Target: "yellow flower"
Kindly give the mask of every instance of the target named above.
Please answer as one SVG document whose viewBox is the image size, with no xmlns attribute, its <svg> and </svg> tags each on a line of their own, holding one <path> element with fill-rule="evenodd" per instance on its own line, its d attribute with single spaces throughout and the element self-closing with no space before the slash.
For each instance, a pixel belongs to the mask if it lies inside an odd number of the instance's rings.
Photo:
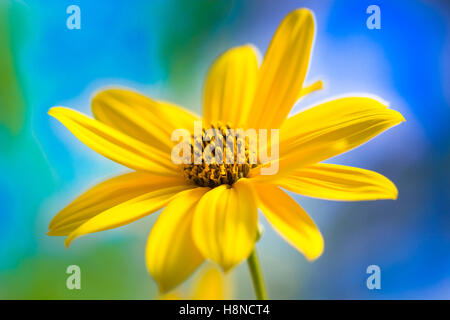
<svg viewBox="0 0 450 320">
<path fill-rule="evenodd" d="M 208 265 L 207 267 L 203 268 L 193 281 L 192 288 L 188 294 L 177 291 L 173 291 L 163 295 L 160 299 L 167 300 L 226 300 L 230 298 L 232 289 L 229 279 L 226 279 L 225 275 L 216 267 L 212 265 Z"/>
<path fill-rule="evenodd" d="M 85 193 L 56 215 L 49 225 L 49 235 L 67 235 L 66 246 L 81 235 L 118 227 L 130 223 L 164 207 L 150 234 L 146 251 L 147 267 L 163 292 L 170 290 L 185 280 L 206 259 L 214 261 L 227 271 L 248 257 L 254 248 L 257 236 L 258 207 L 278 233 L 310 260 L 320 256 L 324 246 L 322 236 L 311 218 L 282 188 L 311 197 L 347 201 L 393 199 L 397 198 L 397 190 L 394 184 L 384 176 L 368 170 L 320 162 L 361 145 L 383 131 L 405 120 L 401 114 L 388 108 L 383 102 L 368 97 L 346 97 L 319 104 L 293 116 L 288 115 L 295 102 L 310 92 L 321 87 L 321 82 L 305 87 L 303 83 L 306 74 L 314 36 L 314 17 L 308 9 L 298 9 L 288 14 L 278 27 L 260 67 L 257 60 L 258 52 L 254 47 L 247 45 L 231 49 L 219 57 L 208 72 L 203 97 L 203 125 L 207 128 L 229 124 L 232 128 L 279 129 L 279 157 L 267 163 L 232 165 L 175 165 L 171 159 L 171 152 L 175 142 L 170 139 L 174 129 L 185 128 L 193 132 L 194 123 L 199 117 L 173 104 L 152 100 L 132 91 L 123 89 L 110 89 L 98 93 L 92 100 L 93 119 L 67 108 L 57 107 L 50 109 L 49 114 L 59 120 L 82 142 L 104 156 L 135 171 L 103 182 Z M 260 169 L 274 163 L 278 164 L 278 172 L 273 175 L 262 175 Z"/>
</svg>

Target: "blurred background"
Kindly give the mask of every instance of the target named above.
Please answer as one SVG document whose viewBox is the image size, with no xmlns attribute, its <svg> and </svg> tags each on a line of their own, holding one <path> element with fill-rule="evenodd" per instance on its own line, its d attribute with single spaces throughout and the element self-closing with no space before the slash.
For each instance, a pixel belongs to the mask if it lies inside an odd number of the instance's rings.
<svg viewBox="0 0 450 320">
<path fill-rule="evenodd" d="M 126 170 L 88 149 L 46 112 L 51 106 L 62 105 L 90 114 L 90 99 L 94 91 L 106 85 L 128 86 L 156 98 L 171 101 L 200 113 L 203 80 L 208 67 L 219 54 L 231 46 L 253 43 L 264 53 L 275 29 L 287 12 L 299 7 L 309 7 L 317 17 L 315 45 L 306 83 L 324 79 L 325 89 L 308 97 L 295 106 L 293 112 L 333 96 L 351 93 L 371 93 L 384 98 L 408 120 L 353 151 L 335 158 L 333 162 L 376 170 L 393 180 L 399 189 L 399 200 L 354 203 L 334 202 L 294 196 L 319 225 L 325 240 L 325 253 L 312 264 L 287 244 L 266 224 L 264 237 L 257 245 L 270 297 L 279 299 L 450 299 L 450 129 L 450 2 L 433 0 L 385 1 L 377 0 L 299 1 L 137 0 L 133 1 L 81 0 L 0 0 L 0 299 L 151 299 L 156 297 L 157 287 L 145 269 L 144 251 L 148 233 L 158 214 L 124 227 L 83 237 L 67 251 L 62 238 L 46 236 L 48 223 L 55 214 L 83 191 L 105 179 Z M 233 285 L 233 298 L 254 298 L 246 264 L 241 264 L 228 278 Z M 373 264 L 381 267 L 381 290 L 367 290 L 366 267 Z M 68 290 L 66 269 L 71 263 L 81 267 L 81 290 Z M 381 30 L 368 30 L 366 8 L 374 3 L 381 8 Z M 68 30 L 66 7 L 74 4 L 81 8 L 81 30 Z"/>
</svg>

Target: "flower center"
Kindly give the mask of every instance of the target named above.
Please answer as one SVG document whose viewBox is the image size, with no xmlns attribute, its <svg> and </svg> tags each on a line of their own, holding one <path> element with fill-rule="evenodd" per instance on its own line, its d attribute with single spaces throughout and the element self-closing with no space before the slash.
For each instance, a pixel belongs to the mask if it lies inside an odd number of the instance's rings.
<svg viewBox="0 0 450 320">
<path fill-rule="evenodd" d="M 208 130 L 204 128 L 202 130 L 202 135 L 192 136 L 190 145 L 191 151 L 191 160 L 189 164 L 182 164 L 183 173 L 186 178 L 199 186 L 213 188 L 223 184 L 231 185 L 241 178 L 247 177 L 250 170 L 257 166 L 256 161 L 256 150 L 250 150 L 249 145 L 249 137 L 241 134 L 231 129 L 229 125 L 224 125 L 220 123 L 212 124 Z"/>
</svg>

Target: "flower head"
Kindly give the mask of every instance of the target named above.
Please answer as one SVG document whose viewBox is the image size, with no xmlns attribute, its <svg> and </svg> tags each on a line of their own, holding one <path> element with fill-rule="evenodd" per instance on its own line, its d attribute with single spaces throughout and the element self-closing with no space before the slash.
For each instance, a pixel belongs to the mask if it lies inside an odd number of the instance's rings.
<svg viewBox="0 0 450 320">
<path fill-rule="evenodd" d="M 50 224 L 49 235 L 67 235 L 66 246 L 79 236 L 122 226 L 164 208 L 151 231 L 146 250 L 146 261 L 149 270 L 163 292 L 170 290 L 182 282 L 208 258 L 228 271 L 249 256 L 257 240 L 258 208 L 277 232 L 310 260 L 320 256 L 324 246 L 322 236 L 311 218 L 282 188 L 304 195 L 326 199 L 352 201 L 397 198 L 397 190 L 394 184 L 382 175 L 368 170 L 321 162 L 364 143 L 385 130 L 405 120 L 401 114 L 388 108 L 382 101 L 366 97 L 346 97 L 319 104 L 292 116 L 288 115 L 295 102 L 307 94 L 321 87 L 321 81 L 306 87 L 304 83 L 314 37 L 314 17 L 308 9 L 298 9 L 287 15 L 278 28 L 259 67 L 257 49 L 249 45 L 234 48 L 224 53 L 214 62 L 207 76 L 203 98 L 203 118 L 170 103 L 153 100 L 130 90 L 111 89 L 100 92 L 92 100 L 93 119 L 67 108 L 55 107 L 48 112 L 63 124 L 82 142 L 104 156 L 135 171 L 103 182 L 85 193 L 56 215 Z M 200 151 L 216 145 L 221 134 L 225 139 L 230 128 L 254 129 L 258 138 L 262 135 L 261 129 L 277 129 L 278 139 L 270 139 L 267 144 L 258 144 L 256 162 L 253 157 L 250 139 L 231 135 L 232 146 L 225 145 L 225 162 L 200 158 L 200 162 L 175 164 L 170 156 L 177 141 L 171 140 L 173 131 L 182 128 L 193 134 L 195 123 L 201 119 L 203 127 L 199 135 L 190 135 L 185 150 L 193 151 L 188 158 L 192 160 L 196 155 L 196 139 L 200 139 Z M 276 157 L 266 158 L 261 156 L 274 145 L 280 150 Z M 213 139 L 204 139 L 211 127 L 221 132 Z M 275 174 L 265 174 L 264 170 L 276 166 Z M 236 151 L 238 155 L 226 156 L 227 151 Z M 212 158 L 221 153 L 213 148 Z"/>
</svg>

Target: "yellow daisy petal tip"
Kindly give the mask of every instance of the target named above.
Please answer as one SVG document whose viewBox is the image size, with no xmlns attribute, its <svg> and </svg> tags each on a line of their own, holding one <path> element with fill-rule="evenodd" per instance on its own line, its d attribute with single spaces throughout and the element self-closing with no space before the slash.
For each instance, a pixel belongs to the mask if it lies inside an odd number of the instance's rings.
<svg viewBox="0 0 450 320">
<path fill-rule="evenodd" d="M 167 282 L 167 279 L 157 279 L 154 277 L 153 277 L 157 284 L 158 288 L 158 295 L 161 296 L 172 293 L 171 292 L 171 291 L 178 287 L 181 283 L 174 283 L 169 280 Z M 148 266 L 147 269 L 148 271 Z"/>
<path fill-rule="evenodd" d="M 310 85 L 310 92 L 321 90 L 325 87 L 325 82 L 323 80 L 319 80 L 315 82 Z"/>
<path fill-rule="evenodd" d="M 288 17 L 295 16 L 297 17 L 304 16 L 310 19 L 314 20 L 314 13 L 310 10 L 307 8 L 298 8 L 291 11 L 291 12 L 286 15 L 284 19 L 288 19 Z"/>
<path fill-rule="evenodd" d="M 158 296 L 164 296 L 171 293 L 174 289 L 178 287 L 182 283 L 171 281 L 172 280 L 168 277 L 162 277 L 152 274 L 148 265 L 149 264 L 146 264 L 146 268 L 148 272 L 152 275 L 153 280 L 156 282 L 158 290 Z"/>
<path fill-rule="evenodd" d="M 389 108 L 390 114 L 392 116 L 392 120 L 396 121 L 398 124 L 402 122 L 405 122 L 406 120 L 402 114 L 398 111 Z"/>
<path fill-rule="evenodd" d="M 78 113 L 78 112 L 74 110 L 67 107 L 59 106 L 54 106 L 48 110 L 47 114 L 56 119 L 65 125 L 63 122 L 63 121 L 67 116 L 68 113 Z"/>
<path fill-rule="evenodd" d="M 391 190 L 390 189 L 391 192 L 386 199 L 395 200 L 397 200 L 398 196 L 398 190 L 394 183 L 390 182 L 392 183 Z"/>
<path fill-rule="evenodd" d="M 127 91 L 126 90 L 130 91 L 132 90 L 123 87 L 115 86 L 108 86 L 100 88 L 92 93 L 92 100 L 101 96 L 106 95 L 115 91 L 123 90 Z"/>
<path fill-rule="evenodd" d="M 220 268 L 223 272 L 224 274 L 228 274 L 233 268 L 233 267 L 237 265 L 222 265 L 221 263 Z"/>
<path fill-rule="evenodd" d="M 164 285 L 163 283 L 157 282 L 158 288 L 158 294 L 159 296 L 163 296 L 167 294 L 173 289 L 173 287 Z"/>
<path fill-rule="evenodd" d="M 139 92 L 127 87 L 116 85 L 109 85 L 111 86 L 107 86 L 97 89 L 99 90 L 94 91 L 91 97 L 91 108 L 92 106 L 94 101 L 97 100 L 102 100 L 102 99 L 110 97 L 114 97 L 114 95 L 131 93 L 129 94 L 139 94 Z"/>
<path fill-rule="evenodd" d="M 324 84 L 323 80 L 319 80 L 315 82 L 302 88 L 298 99 L 300 99 L 316 91 L 321 90 L 323 89 L 324 85 Z"/>
<path fill-rule="evenodd" d="M 393 197 L 389 199 L 393 200 L 397 200 L 398 198 L 398 192 L 397 192 L 392 196 Z"/>
<path fill-rule="evenodd" d="M 158 293 L 158 300 L 183 300 L 182 295 L 178 293 L 174 292 L 169 292 L 165 294 L 162 294 Z"/>
<path fill-rule="evenodd" d="M 398 189 L 394 183 L 390 180 L 387 177 L 386 179 L 383 175 L 384 179 L 385 192 L 386 191 L 385 197 L 380 197 L 380 200 L 384 199 L 389 200 L 397 200 L 398 196 Z"/>
<path fill-rule="evenodd" d="M 324 81 L 323 80 L 319 80 L 314 84 L 314 88 L 318 90 L 323 89 L 325 85 Z"/>
<path fill-rule="evenodd" d="M 322 237 L 321 236 L 319 241 L 319 238 L 316 244 L 316 250 L 312 250 L 306 254 L 305 255 L 306 259 L 310 262 L 312 262 L 316 260 L 323 254 L 324 250 L 324 241 Z"/>
<path fill-rule="evenodd" d="M 258 63 L 258 65 L 260 65 L 263 59 L 263 56 L 258 47 L 251 43 L 247 43 L 243 45 L 239 47 L 237 47 L 246 50 L 250 50 L 256 57 L 256 59 Z"/>
<path fill-rule="evenodd" d="M 70 240 L 68 243 L 67 238 L 64 242 L 64 245 L 66 249 L 69 249 L 70 245 Z"/>
<path fill-rule="evenodd" d="M 47 113 L 51 116 L 57 118 L 58 113 L 63 110 L 68 108 L 60 106 L 54 106 L 56 107 L 51 107 L 48 111 Z"/>
<path fill-rule="evenodd" d="M 56 118 L 55 113 L 55 107 L 51 107 L 53 108 L 50 108 L 47 112 L 48 115 L 52 117 Z"/>
<path fill-rule="evenodd" d="M 305 257 L 308 262 L 314 262 L 316 260 L 322 255 L 323 251 L 323 249 L 321 252 L 313 256 L 305 256 Z"/>
<path fill-rule="evenodd" d="M 306 8 L 301 8 L 291 11 L 284 19 L 284 20 L 291 19 L 291 17 L 294 17 L 294 19 L 304 19 L 304 25 L 306 26 L 310 25 L 308 26 L 314 30 L 315 28 L 315 17 L 314 13 L 310 10 Z M 313 42 L 314 40 L 316 38 L 313 38 Z"/>
<path fill-rule="evenodd" d="M 319 258 L 323 254 L 324 250 L 324 240 L 319 230 L 318 233 L 314 240 L 309 244 L 308 250 L 304 250 L 304 248 L 298 247 L 295 243 L 288 239 L 283 235 L 281 235 L 284 239 L 300 252 L 305 257 L 308 262 L 313 262 Z"/>
<path fill-rule="evenodd" d="M 53 114 L 55 108 L 58 108 L 56 107 L 52 107 L 47 111 L 47 115 L 48 113 L 51 117 L 52 116 L 52 112 Z"/>
<path fill-rule="evenodd" d="M 79 236 L 72 235 L 70 235 L 65 239 L 64 244 L 67 249 L 69 249 L 70 245 L 72 244 L 73 240 L 74 240 Z"/>
</svg>

